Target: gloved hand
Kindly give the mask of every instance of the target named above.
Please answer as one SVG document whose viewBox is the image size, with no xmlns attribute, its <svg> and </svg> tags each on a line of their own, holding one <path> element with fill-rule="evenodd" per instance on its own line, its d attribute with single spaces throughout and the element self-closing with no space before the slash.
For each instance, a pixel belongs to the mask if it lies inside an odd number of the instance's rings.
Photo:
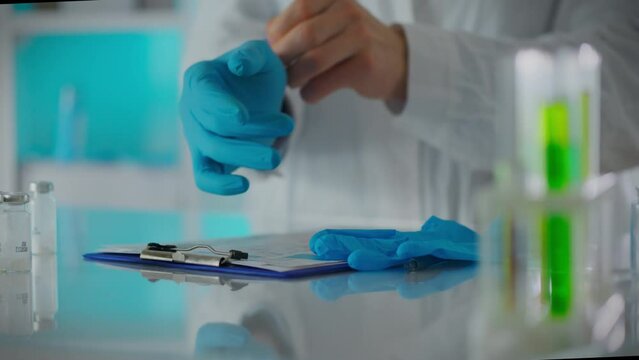
<svg viewBox="0 0 639 360">
<path fill-rule="evenodd" d="M 454 260 L 477 260 L 477 236 L 475 232 L 457 222 L 449 220 L 443 220 L 433 216 L 423 226 L 419 232 L 402 232 L 395 230 L 323 230 L 312 236 L 309 246 L 311 250 L 322 259 L 333 260 L 347 260 L 349 265 L 354 269 L 361 270 L 379 270 L 399 265 L 407 262 L 412 258 L 430 255 L 441 259 Z"/>
<path fill-rule="evenodd" d="M 342 273 L 313 280 L 310 285 L 313 292 L 318 298 L 327 301 L 334 301 L 342 297 L 363 293 L 396 291 L 403 299 L 417 299 L 450 289 L 472 278 L 476 273 L 477 267 L 475 263 L 464 261 L 438 260 L 432 257 L 432 263 L 424 269 L 416 272 L 408 272 L 404 269 L 400 268 L 385 271 Z"/>
<path fill-rule="evenodd" d="M 294 127 L 293 120 L 281 111 L 286 83 L 286 72 L 284 66 L 265 41 L 256 40 L 247 42 L 240 46 L 211 61 L 202 61 L 191 66 L 185 73 L 180 109 L 184 130 L 192 157 L 196 184 L 201 190 L 222 195 L 231 195 L 245 192 L 249 186 L 247 178 L 230 174 L 240 166 L 260 170 L 270 170 L 276 168 L 281 160 L 280 154 L 271 146 L 276 138 L 289 135 Z"/>
</svg>

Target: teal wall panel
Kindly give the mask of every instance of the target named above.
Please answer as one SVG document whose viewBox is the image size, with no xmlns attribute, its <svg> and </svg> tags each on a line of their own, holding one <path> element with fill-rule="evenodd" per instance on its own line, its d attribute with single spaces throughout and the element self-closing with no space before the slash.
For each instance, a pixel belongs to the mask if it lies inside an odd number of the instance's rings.
<svg viewBox="0 0 639 360">
<path fill-rule="evenodd" d="M 174 165 L 178 158 L 178 131 L 177 94 L 182 39 L 180 31 L 176 29 L 125 33 L 65 34 L 50 34 L 23 38 L 19 41 L 16 56 L 17 75 L 16 81 L 18 131 L 18 152 L 20 162 L 56 158 L 67 161 L 83 159 L 91 161 L 126 161 L 147 165 Z M 73 88 L 77 97 L 71 113 L 59 104 L 63 88 Z"/>
</svg>

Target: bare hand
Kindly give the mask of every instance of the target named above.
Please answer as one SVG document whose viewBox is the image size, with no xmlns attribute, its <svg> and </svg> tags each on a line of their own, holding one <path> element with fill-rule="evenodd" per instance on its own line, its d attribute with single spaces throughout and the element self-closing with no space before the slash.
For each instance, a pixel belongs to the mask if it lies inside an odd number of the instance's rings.
<svg viewBox="0 0 639 360">
<path fill-rule="evenodd" d="M 365 97 L 383 100 L 390 104 L 404 103 L 406 96 L 407 59 L 406 39 L 400 26 L 387 26 L 379 21 L 354 0 L 296 0 L 279 15 L 268 22 L 267 29 L 267 38 L 274 51 L 288 68 L 288 85 L 295 88 L 300 87 L 303 100 L 314 103 L 342 88 L 350 88 Z"/>
</svg>

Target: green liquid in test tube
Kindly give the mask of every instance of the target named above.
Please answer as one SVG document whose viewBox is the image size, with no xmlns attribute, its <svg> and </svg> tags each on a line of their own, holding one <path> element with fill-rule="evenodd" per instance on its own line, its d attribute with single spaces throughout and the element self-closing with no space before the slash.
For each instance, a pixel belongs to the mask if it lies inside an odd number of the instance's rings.
<svg viewBox="0 0 639 360">
<path fill-rule="evenodd" d="M 570 131 L 568 104 L 564 101 L 559 101 L 547 105 L 543 110 L 543 127 L 544 145 L 546 161 L 546 176 L 548 188 L 550 192 L 558 192 L 566 189 L 571 184 L 571 164 Z"/>
<path fill-rule="evenodd" d="M 569 313 L 572 300 L 571 249 L 572 249 L 571 220 L 567 214 L 557 213 L 549 213 L 544 216 L 542 227 L 542 249 L 543 253 L 542 258 L 542 274 L 544 281 L 543 288 L 546 301 L 548 301 L 550 306 L 550 313 L 552 317 L 562 317 Z"/>
<path fill-rule="evenodd" d="M 572 253 L 571 234 L 572 222 L 569 214 L 552 212 L 543 214 L 541 227 L 542 231 L 542 294 L 550 306 L 550 313 L 552 317 L 562 317 L 569 314 L 572 300 Z M 569 108 L 566 101 L 556 101 L 545 106 L 542 111 L 543 140 L 546 162 L 546 176 L 549 192 L 554 193 L 565 191 L 571 184 L 575 174 L 571 170 L 578 158 L 575 149 L 571 149 Z"/>
</svg>

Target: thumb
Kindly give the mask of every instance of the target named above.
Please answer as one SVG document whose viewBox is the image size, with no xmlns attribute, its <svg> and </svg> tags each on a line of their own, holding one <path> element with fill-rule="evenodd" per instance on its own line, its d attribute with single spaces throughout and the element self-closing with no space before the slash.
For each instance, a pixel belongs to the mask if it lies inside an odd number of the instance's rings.
<svg viewBox="0 0 639 360">
<path fill-rule="evenodd" d="M 265 40 L 253 40 L 244 43 L 229 54 L 227 65 L 230 72 L 238 76 L 245 77 L 251 76 L 259 73 L 263 71 L 271 60 L 276 57 L 268 44 Z"/>
</svg>

